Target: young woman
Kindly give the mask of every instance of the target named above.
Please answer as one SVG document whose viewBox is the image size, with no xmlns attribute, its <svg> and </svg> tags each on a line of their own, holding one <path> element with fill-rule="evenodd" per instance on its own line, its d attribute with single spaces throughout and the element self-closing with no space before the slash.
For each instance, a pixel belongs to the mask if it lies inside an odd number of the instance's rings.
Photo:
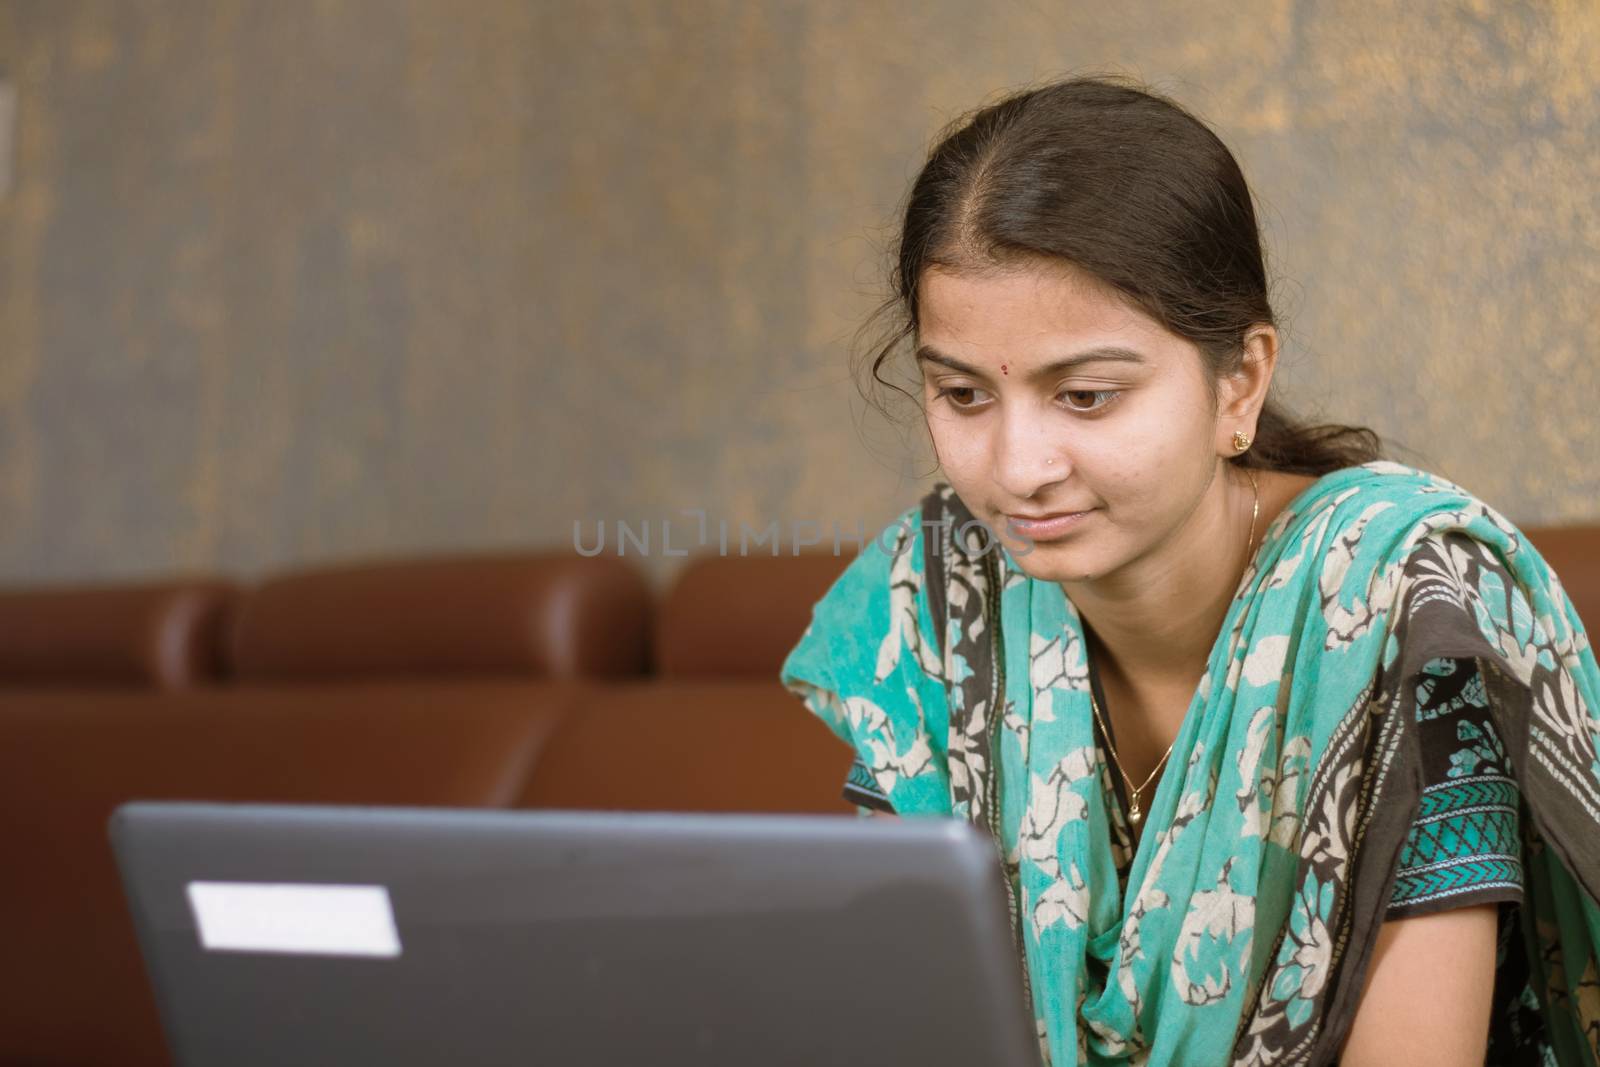
<svg viewBox="0 0 1600 1067">
<path fill-rule="evenodd" d="M 1171 101 L 1121 81 L 1074 79 L 1018 94 L 976 113 L 936 145 L 908 197 L 894 280 L 898 329 L 876 354 L 872 376 L 907 341 L 923 383 L 920 405 L 945 481 L 855 559 L 820 603 L 780 676 L 859 755 L 845 792 L 865 810 L 972 820 L 994 837 L 1010 884 L 1014 934 L 1045 1060 L 1065 1064 L 1595 1064 L 1600 1056 L 1600 760 L 1600 670 L 1560 580 L 1510 522 L 1459 485 L 1384 458 L 1370 430 L 1299 425 L 1269 395 L 1279 347 L 1251 195 L 1234 158 L 1209 128 Z"/>
</svg>

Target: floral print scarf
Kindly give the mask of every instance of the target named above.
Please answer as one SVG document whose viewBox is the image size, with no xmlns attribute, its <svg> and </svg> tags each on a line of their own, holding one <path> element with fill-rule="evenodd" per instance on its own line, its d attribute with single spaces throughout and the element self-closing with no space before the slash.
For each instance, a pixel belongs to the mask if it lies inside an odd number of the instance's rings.
<svg viewBox="0 0 1600 1067">
<path fill-rule="evenodd" d="M 1510 521 L 1457 485 L 1425 472 L 1384 460 L 1332 472 L 1305 489 L 1270 525 L 1236 592 L 1157 789 L 1124 888 L 1119 885 L 1093 722 L 1083 625 L 1060 585 L 1028 577 L 946 485 L 939 485 L 854 561 L 821 602 L 780 679 L 856 751 L 899 814 L 968 819 L 992 835 L 1011 887 L 1012 929 L 1046 1064 L 1332 1064 L 1351 1024 L 1422 785 L 1412 692 L 1374 692 L 1382 672 L 1411 682 L 1435 655 L 1475 659 L 1523 796 L 1526 891 L 1520 927 L 1546 1046 L 1560 1064 L 1600 1065 L 1600 759 L 1600 671 L 1579 619 L 1557 576 Z M 1441 597 L 1476 620 L 1401 646 L 1395 623 L 1405 611 L 1417 631 Z M 1422 540 L 1438 545 L 1427 568 L 1404 565 Z"/>
</svg>

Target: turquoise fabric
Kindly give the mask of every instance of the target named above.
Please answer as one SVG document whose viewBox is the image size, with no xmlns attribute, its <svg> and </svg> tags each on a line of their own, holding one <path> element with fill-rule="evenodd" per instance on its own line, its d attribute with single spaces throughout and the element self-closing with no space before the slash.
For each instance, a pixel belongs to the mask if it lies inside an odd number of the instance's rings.
<svg viewBox="0 0 1600 1067">
<path fill-rule="evenodd" d="M 1600 829 L 1600 762 L 1595 758 L 1600 669 L 1560 579 L 1507 519 L 1457 485 L 1411 467 L 1381 461 L 1328 474 L 1306 489 L 1272 522 L 1233 599 L 1155 795 L 1124 891 L 1119 889 L 1102 767 L 1094 741 L 1081 621 L 1059 585 L 1029 578 L 1004 548 L 997 616 L 1004 640 L 1001 705 L 962 712 L 1000 715 L 994 751 L 951 758 L 952 700 L 965 673 L 962 657 L 940 658 L 958 635 L 935 635 L 923 580 L 924 530 L 913 507 L 854 561 L 814 609 L 810 625 L 781 668 L 780 680 L 853 749 L 896 812 L 913 817 L 967 817 L 951 767 L 998 766 L 999 840 L 1021 917 L 1023 957 L 1042 1052 L 1051 1064 L 1329 1063 L 1358 1002 L 1360 973 L 1389 900 L 1383 889 L 1422 802 L 1414 723 L 1371 713 L 1371 679 L 1400 653 L 1392 625 L 1408 589 L 1402 565 L 1417 544 L 1454 532 L 1513 579 L 1501 589 L 1438 541 L 1444 583 L 1477 622 L 1469 646 L 1448 653 L 1476 657 L 1533 822 L 1520 858 L 1530 886 L 1525 945 L 1550 1046 L 1561 1063 L 1596 1064 L 1599 1027 L 1600 862 L 1592 843 Z M 982 616 L 952 614 L 951 627 L 981 625 Z"/>
<path fill-rule="evenodd" d="M 1523 881 L 1519 813 L 1520 795 L 1503 745 L 1492 723 L 1482 681 L 1471 662 L 1440 658 L 1429 660 L 1416 684 L 1416 716 L 1423 725 L 1424 743 L 1440 751 L 1425 753 L 1424 763 L 1440 767 L 1426 780 L 1419 809 L 1405 840 L 1388 915 L 1392 918 L 1407 917 L 1452 907 L 1491 902 L 1521 902 Z M 894 810 L 859 755 L 849 768 L 841 795 L 866 815 Z M 1113 787 L 1108 789 L 1107 805 L 1119 804 Z M 1123 856 L 1117 855 L 1118 868 L 1125 876 Z"/>
</svg>

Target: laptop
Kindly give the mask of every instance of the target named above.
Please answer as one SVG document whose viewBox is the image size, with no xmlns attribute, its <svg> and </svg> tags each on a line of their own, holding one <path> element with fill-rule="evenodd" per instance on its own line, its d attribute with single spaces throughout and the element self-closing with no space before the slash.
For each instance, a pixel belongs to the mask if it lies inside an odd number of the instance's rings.
<svg viewBox="0 0 1600 1067">
<path fill-rule="evenodd" d="M 955 820 L 887 820 L 815 815 L 720 815 L 134 802 L 120 806 L 109 821 L 112 843 L 170 1047 L 181 1067 L 473 1064 L 738 1067 L 948 1065 L 1038 1066 L 1038 1046 L 1026 1012 L 995 850 L 976 829 Z"/>
</svg>

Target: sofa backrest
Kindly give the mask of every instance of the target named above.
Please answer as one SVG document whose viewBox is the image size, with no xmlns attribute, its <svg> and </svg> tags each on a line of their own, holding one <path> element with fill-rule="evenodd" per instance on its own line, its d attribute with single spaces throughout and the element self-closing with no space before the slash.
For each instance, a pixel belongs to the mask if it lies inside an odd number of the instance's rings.
<svg viewBox="0 0 1600 1067">
<path fill-rule="evenodd" d="M 83 686 L 176 690 L 216 680 L 222 667 L 221 638 L 239 591 L 230 582 L 208 579 L 182 579 L 157 582 L 43 587 L 0 591 L 0 687 Z"/>
<path fill-rule="evenodd" d="M 810 621 L 812 608 L 856 555 L 812 552 L 778 557 L 740 557 L 702 556 L 687 562 L 667 592 L 656 615 L 654 673 L 664 678 L 749 678 L 775 681 L 782 662 Z"/>
<path fill-rule="evenodd" d="M 651 606 L 649 586 L 638 570 L 622 559 L 551 554 L 528 554 L 512 556 L 422 559 L 303 571 L 275 577 L 247 593 L 237 611 L 229 648 L 232 673 L 244 682 L 455 676 L 571 679 L 634 676 L 646 670 Z"/>
</svg>

